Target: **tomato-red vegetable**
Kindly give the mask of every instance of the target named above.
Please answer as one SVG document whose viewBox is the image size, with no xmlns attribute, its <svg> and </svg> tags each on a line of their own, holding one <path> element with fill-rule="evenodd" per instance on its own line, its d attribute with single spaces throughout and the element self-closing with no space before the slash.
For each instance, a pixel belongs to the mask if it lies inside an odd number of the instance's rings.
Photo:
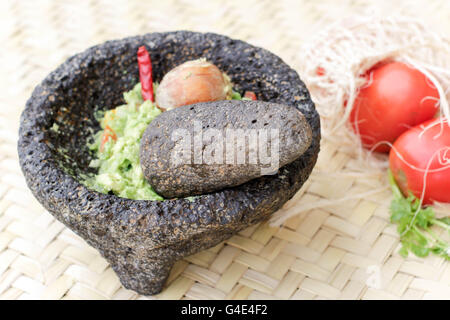
<svg viewBox="0 0 450 320">
<path fill-rule="evenodd" d="M 372 148 L 376 144 L 383 141 L 387 141 L 393 143 L 398 136 L 410 128 L 430 119 L 437 113 L 438 109 L 437 99 L 439 99 L 439 95 L 436 89 L 423 73 L 401 62 L 391 62 L 377 65 L 367 72 L 368 83 L 359 90 L 350 118 L 354 130 L 360 134 L 363 145 L 368 148 Z M 390 148 L 386 145 L 381 145 L 374 150 L 380 152 L 388 152 Z"/>
<path fill-rule="evenodd" d="M 244 95 L 244 97 L 252 100 L 257 100 L 256 94 L 254 92 L 250 91 L 246 91 Z"/>
<path fill-rule="evenodd" d="M 422 193 L 425 173 L 427 170 L 424 198 L 424 204 L 429 204 L 435 201 L 442 202 L 450 202 L 450 128 L 446 122 L 442 119 L 433 119 L 411 129 L 402 134 L 395 142 L 389 156 L 390 168 L 400 188 L 406 196 L 410 191 L 419 199 Z"/>
<path fill-rule="evenodd" d="M 107 125 L 106 125 L 103 133 L 99 150 L 101 151 L 99 152 L 103 152 L 104 148 L 104 146 L 111 138 L 113 141 L 117 141 L 117 136 L 115 132 Z"/>
</svg>

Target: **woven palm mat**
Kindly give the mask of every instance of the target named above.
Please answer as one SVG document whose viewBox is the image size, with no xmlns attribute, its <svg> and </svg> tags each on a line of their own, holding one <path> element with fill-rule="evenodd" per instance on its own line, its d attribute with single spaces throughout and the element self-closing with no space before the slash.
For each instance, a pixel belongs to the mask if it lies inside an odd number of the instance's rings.
<svg viewBox="0 0 450 320">
<path fill-rule="evenodd" d="M 299 44 L 329 22 L 344 15 L 364 11 L 371 6 L 367 1 L 340 1 L 338 6 L 332 1 L 197 1 L 11 1 L 1 0 L 0 5 L 0 36 L 2 48 L 0 52 L 0 229 L 0 299 L 48 298 L 53 299 L 183 299 L 264 299 L 268 298 L 303 299 L 450 298 L 450 265 L 437 257 L 403 259 L 396 253 L 399 246 L 396 230 L 388 221 L 389 190 L 362 200 L 350 200 L 337 205 L 312 210 L 296 215 L 279 228 L 273 228 L 264 223 L 248 228 L 224 243 L 178 262 L 173 269 L 166 288 L 160 295 L 146 298 L 123 288 L 107 262 L 81 239 L 46 212 L 27 189 L 18 164 L 16 145 L 19 114 L 32 90 L 49 72 L 71 55 L 103 41 L 147 32 L 183 29 L 218 32 L 264 47 L 279 55 L 295 68 Z M 282 209 L 294 214 L 299 205 L 343 197 L 347 194 L 369 191 L 384 186 L 378 178 L 361 183 L 356 176 L 337 179 L 327 174 L 355 164 L 349 156 L 339 151 L 339 146 L 323 143 L 318 163 L 312 176 L 299 193 Z M 450 10 L 448 1 L 378 2 L 374 10 L 383 13 L 397 11 L 418 15 L 435 28 L 449 28 Z"/>
</svg>

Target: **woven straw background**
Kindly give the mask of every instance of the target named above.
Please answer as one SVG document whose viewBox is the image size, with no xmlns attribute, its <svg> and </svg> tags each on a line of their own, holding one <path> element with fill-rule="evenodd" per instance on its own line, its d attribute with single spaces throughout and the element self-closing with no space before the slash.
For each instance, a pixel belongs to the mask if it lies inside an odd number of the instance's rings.
<svg viewBox="0 0 450 320">
<path fill-rule="evenodd" d="M 290 219 L 281 228 L 272 228 L 266 222 L 249 228 L 222 244 L 178 262 L 171 273 L 167 287 L 160 295 L 146 298 L 123 288 L 107 262 L 81 239 L 58 222 L 39 205 L 27 189 L 18 164 L 16 146 L 19 115 L 34 86 L 69 56 L 90 46 L 111 39 L 148 32 L 182 29 L 219 32 L 266 48 L 277 54 L 294 67 L 298 66 L 297 54 L 299 46 L 323 26 L 344 15 L 365 12 L 370 9 L 382 14 L 397 12 L 420 16 L 435 30 L 450 31 L 450 5 L 449 1 L 317 1 L 215 1 L 183 0 L 177 1 L 83 0 L 79 1 L 1 0 L 0 5 L 0 91 L 0 299 L 224 299 L 379 299 L 424 299 L 437 298 L 450 299 L 450 264 L 436 257 L 403 259 L 397 254 L 398 240 L 396 230 L 388 221 L 389 190 L 362 200 L 352 200 L 302 213 Z M 300 204 L 341 197 L 355 192 L 360 193 L 385 186 L 378 178 L 363 183 L 354 177 L 337 180 L 328 173 L 353 165 L 353 161 L 335 145 L 324 143 L 316 169 L 307 184 L 282 210 L 294 213 Z"/>
</svg>

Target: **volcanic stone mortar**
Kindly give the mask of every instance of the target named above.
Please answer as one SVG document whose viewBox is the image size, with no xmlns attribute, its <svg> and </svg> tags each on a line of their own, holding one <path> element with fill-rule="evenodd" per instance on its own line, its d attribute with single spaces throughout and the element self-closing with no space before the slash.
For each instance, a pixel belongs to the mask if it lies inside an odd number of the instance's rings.
<svg viewBox="0 0 450 320">
<path fill-rule="evenodd" d="M 28 185 L 34 195 L 49 212 L 98 250 L 107 259 L 125 287 L 146 295 L 159 293 L 175 261 L 217 244 L 243 229 L 268 217 L 292 197 L 307 179 L 315 164 L 319 150 L 320 130 L 319 117 L 307 90 L 297 73 L 271 52 L 217 34 L 180 31 L 165 33 L 155 33 L 108 42 L 91 48 L 70 58 L 47 77 L 35 89 L 22 114 L 18 145 L 20 163 Z M 137 48 L 145 44 L 152 57 L 154 78 L 159 82 L 166 72 L 185 61 L 204 57 L 211 61 L 231 77 L 235 90 L 242 92 L 248 90 L 254 91 L 260 100 L 290 105 L 303 113 L 312 129 L 313 139 L 311 146 L 299 159 L 281 168 L 277 174 L 258 178 L 241 185 L 190 199 L 177 199 L 161 201 L 138 201 L 100 193 L 87 189 L 80 181 L 84 177 L 95 172 L 88 165 L 93 156 L 86 145 L 93 133 L 101 128 L 93 115 L 98 108 L 112 108 L 123 103 L 122 93 L 132 88 L 138 81 Z"/>
</svg>

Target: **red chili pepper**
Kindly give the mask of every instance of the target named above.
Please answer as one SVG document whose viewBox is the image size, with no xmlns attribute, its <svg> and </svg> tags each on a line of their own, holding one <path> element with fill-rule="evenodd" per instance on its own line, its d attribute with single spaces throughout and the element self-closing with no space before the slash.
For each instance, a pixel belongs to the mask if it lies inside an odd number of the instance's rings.
<svg viewBox="0 0 450 320">
<path fill-rule="evenodd" d="M 246 91 L 244 95 L 245 98 L 248 98 L 252 100 L 257 100 L 256 94 L 254 92 L 250 91 Z"/>
<path fill-rule="evenodd" d="M 117 141 L 117 136 L 113 130 L 107 125 L 106 125 L 103 133 L 100 148 L 100 152 L 103 152 L 104 149 L 104 145 L 108 142 L 110 138 L 115 141 Z"/>
<path fill-rule="evenodd" d="M 137 53 L 137 58 L 138 62 L 141 87 L 142 96 L 144 100 L 149 100 L 154 102 L 153 84 L 152 75 L 152 66 L 150 56 L 148 52 L 144 46 L 140 46 Z"/>
</svg>

